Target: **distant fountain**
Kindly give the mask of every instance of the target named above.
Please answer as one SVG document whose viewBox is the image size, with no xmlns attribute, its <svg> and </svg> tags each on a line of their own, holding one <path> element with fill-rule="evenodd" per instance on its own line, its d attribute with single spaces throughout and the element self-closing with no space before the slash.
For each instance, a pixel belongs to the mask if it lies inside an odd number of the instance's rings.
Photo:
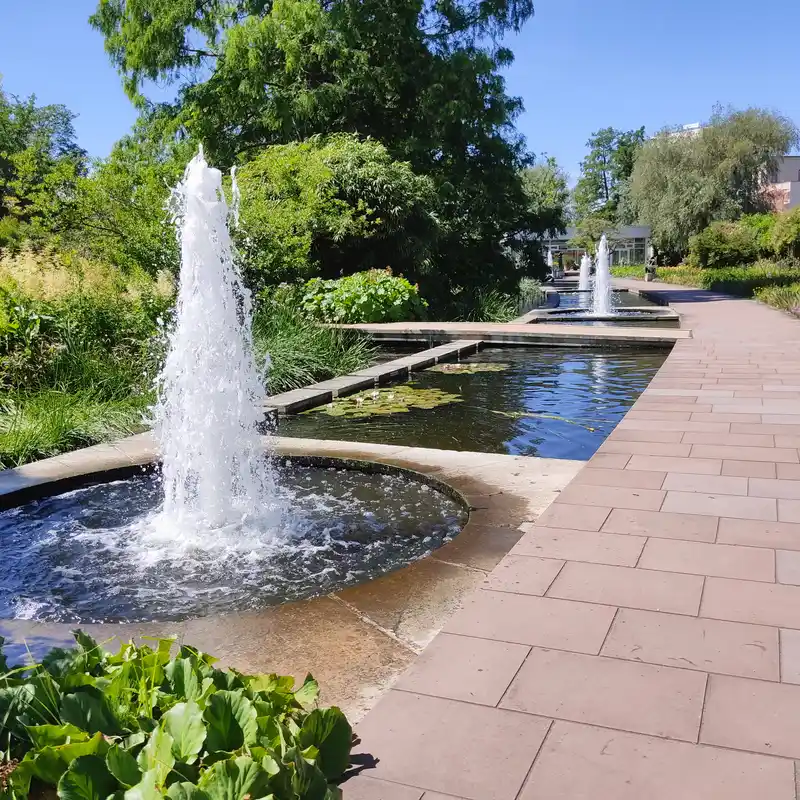
<svg viewBox="0 0 800 800">
<path fill-rule="evenodd" d="M 221 172 L 208 166 L 201 151 L 191 161 L 174 195 L 181 253 L 181 265 L 175 327 L 170 336 L 168 354 L 159 382 L 159 397 L 155 412 L 155 432 L 161 448 L 165 519 L 213 528 L 237 524 L 264 511 L 272 494 L 271 477 L 258 430 L 266 391 L 253 358 L 251 299 L 234 262 L 228 223 L 230 213 L 223 193 Z M 233 192 L 236 203 L 237 191 L 234 175 Z"/>
<path fill-rule="evenodd" d="M 579 290 L 582 292 L 590 291 L 591 287 L 590 273 L 591 265 L 591 259 L 588 253 L 583 255 L 580 265 L 579 280 Z"/>
<path fill-rule="evenodd" d="M 610 271 L 610 254 L 606 235 L 604 233 L 598 246 L 595 276 L 592 299 L 592 313 L 597 316 L 608 316 L 614 314 Z"/>
<path fill-rule="evenodd" d="M 547 264 L 549 277 L 553 280 L 555 280 L 554 261 L 552 251 L 549 247 L 547 253 L 547 258 L 546 262 Z"/>
</svg>

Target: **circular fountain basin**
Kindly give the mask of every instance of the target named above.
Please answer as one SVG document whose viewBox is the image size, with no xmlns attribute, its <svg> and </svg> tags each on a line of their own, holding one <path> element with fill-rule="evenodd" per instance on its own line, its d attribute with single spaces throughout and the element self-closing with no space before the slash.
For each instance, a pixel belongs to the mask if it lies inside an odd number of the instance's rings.
<svg viewBox="0 0 800 800">
<path fill-rule="evenodd" d="M 262 517 L 217 530 L 166 520 L 160 510 L 163 495 L 157 471 L 140 472 L 131 477 L 88 485 L 59 495 L 47 497 L 0 513 L 0 540 L 4 556 L 0 563 L 0 618 L 78 623 L 173 620 L 260 609 L 271 605 L 327 594 L 371 579 L 425 557 L 458 534 L 468 518 L 465 504 L 447 487 L 416 474 L 385 467 L 370 469 L 284 461 L 278 469 L 275 508 L 268 509 Z"/>
</svg>

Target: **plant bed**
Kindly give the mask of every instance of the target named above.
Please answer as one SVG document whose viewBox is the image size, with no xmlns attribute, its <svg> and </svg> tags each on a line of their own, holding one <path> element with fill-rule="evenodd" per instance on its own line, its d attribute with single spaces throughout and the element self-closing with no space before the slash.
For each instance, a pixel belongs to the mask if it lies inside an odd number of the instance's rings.
<svg viewBox="0 0 800 800">
<path fill-rule="evenodd" d="M 334 784 L 348 768 L 353 736 L 350 724 L 338 708 L 317 708 L 319 687 L 311 675 L 295 690 L 293 678 L 274 675 L 247 675 L 214 667 L 215 659 L 188 646 L 181 646 L 173 658 L 174 639 L 157 640 L 153 647 L 126 643 L 116 655 L 105 651 L 88 635 L 76 630 L 74 650 L 54 649 L 37 665 L 9 668 L 3 656 L 0 636 L 0 798 L 42 798 L 56 795 L 63 800 L 231 800 L 338 800 L 342 794 Z"/>
</svg>

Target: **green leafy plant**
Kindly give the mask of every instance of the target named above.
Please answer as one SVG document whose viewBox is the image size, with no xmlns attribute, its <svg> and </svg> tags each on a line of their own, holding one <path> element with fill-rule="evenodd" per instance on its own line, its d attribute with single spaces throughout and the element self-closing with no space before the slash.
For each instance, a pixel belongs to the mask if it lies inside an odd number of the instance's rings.
<svg viewBox="0 0 800 800">
<path fill-rule="evenodd" d="M 318 708 L 318 684 L 310 675 L 297 690 L 293 678 L 270 675 L 248 675 L 215 667 L 213 658 L 185 645 L 173 656 L 174 640 L 160 639 L 152 646 L 127 643 L 115 654 L 104 651 L 92 638 L 77 630 L 74 650 L 54 649 L 37 666 L 8 668 L 0 650 L 0 797 L 16 800 L 55 791 L 61 800 L 156 800 L 165 796 L 171 800 L 339 800 L 342 792 L 333 784 L 348 767 L 353 736 L 350 724 L 338 708 Z"/>
<path fill-rule="evenodd" d="M 401 276 L 395 276 L 390 269 L 361 272 L 335 280 L 327 281 L 312 279 L 306 284 L 302 302 L 303 310 L 313 318 L 332 323 L 375 323 L 424 319 L 427 303 L 420 297 L 418 288 Z"/>
</svg>

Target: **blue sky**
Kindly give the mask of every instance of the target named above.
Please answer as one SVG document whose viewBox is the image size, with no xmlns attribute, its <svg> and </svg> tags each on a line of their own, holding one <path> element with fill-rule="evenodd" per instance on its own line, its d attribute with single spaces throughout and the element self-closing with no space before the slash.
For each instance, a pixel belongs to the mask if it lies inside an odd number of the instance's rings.
<svg viewBox="0 0 800 800">
<path fill-rule="evenodd" d="M 650 133 L 668 124 L 682 124 L 705 120 L 716 102 L 742 107 L 755 104 L 782 112 L 800 124 L 800 46 L 800 4 L 795 0 L 773 0 L 756 5 L 739 0 L 538 0 L 534 20 L 509 41 L 517 60 L 507 73 L 509 91 L 524 98 L 526 111 L 517 124 L 532 150 L 552 154 L 575 178 L 590 132 L 608 125 L 627 130 L 644 125 Z M 93 155 L 106 156 L 113 142 L 128 130 L 136 116 L 104 51 L 102 38 L 86 24 L 96 0 L 0 0 L 0 70 L 6 91 L 24 95 L 34 92 L 42 103 L 62 102 L 79 114 L 76 124 L 80 143 Z"/>
</svg>

